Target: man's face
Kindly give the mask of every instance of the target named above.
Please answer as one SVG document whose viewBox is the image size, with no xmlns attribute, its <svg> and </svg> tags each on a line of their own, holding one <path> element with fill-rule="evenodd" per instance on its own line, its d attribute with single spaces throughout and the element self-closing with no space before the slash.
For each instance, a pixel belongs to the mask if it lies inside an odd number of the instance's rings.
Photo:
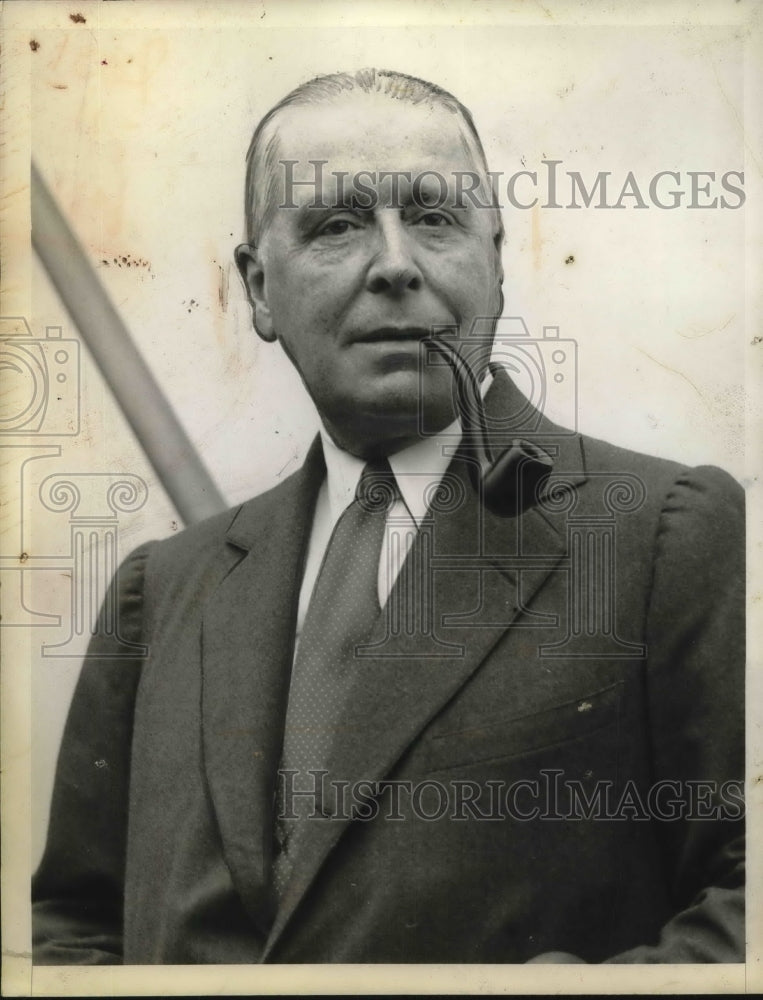
<svg viewBox="0 0 763 1000">
<path fill-rule="evenodd" d="M 428 427 L 445 427 L 454 419 L 450 369 L 437 365 L 421 365 L 421 340 L 437 326 L 458 327 L 460 339 L 467 338 L 474 318 L 495 315 L 500 307 L 500 257 L 494 241 L 496 220 L 493 211 L 473 205 L 468 197 L 456 198 L 456 172 L 477 172 L 460 120 L 447 110 L 407 104 L 381 95 L 352 94 L 338 104 L 285 110 L 278 118 L 278 160 L 294 160 L 293 181 L 315 179 L 310 160 L 325 160 L 321 192 L 312 185 L 284 187 L 285 170 L 279 162 L 279 205 L 295 204 L 297 208 L 275 207 L 257 250 L 240 262 L 256 312 L 258 332 L 268 340 L 277 337 L 297 368 L 335 443 L 360 456 L 393 451 L 416 439 L 423 405 Z M 374 184 L 363 174 L 360 182 L 375 190 L 373 208 L 353 208 L 350 198 L 358 171 L 397 172 L 399 188 L 395 198 L 390 179 Z M 439 179 L 425 176 L 418 191 L 400 175 L 408 171 L 412 179 L 434 170 L 446 181 L 449 194 L 440 208 L 426 205 L 442 199 Z M 344 176 L 345 202 L 337 197 L 337 176 Z"/>
</svg>

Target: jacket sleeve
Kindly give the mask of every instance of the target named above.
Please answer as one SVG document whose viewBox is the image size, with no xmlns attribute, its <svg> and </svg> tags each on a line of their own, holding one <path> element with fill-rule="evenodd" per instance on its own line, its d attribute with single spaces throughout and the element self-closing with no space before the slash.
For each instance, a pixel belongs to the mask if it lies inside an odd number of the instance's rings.
<svg viewBox="0 0 763 1000">
<path fill-rule="evenodd" d="M 656 540 L 652 588 L 647 620 L 647 682 L 654 781 L 678 782 L 688 809 L 681 820 L 657 820 L 663 851 L 666 876 L 674 906 L 674 916 L 664 925 L 657 941 L 649 942 L 608 959 L 611 963 L 674 963 L 743 962 L 745 958 L 744 900 L 744 653 L 745 597 L 744 496 L 741 486 L 718 468 L 704 467 L 681 475 L 665 499 Z"/>
<path fill-rule="evenodd" d="M 122 563 L 109 589 L 79 677 L 67 719 L 57 765 L 46 848 L 32 883 L 33 958 L 34 964 L 116 964 L 122 962 L 123 883 L 126 845 L 130 755 L 134 704 L 143 658 L 139 645 L 145 642 L 143 623 L 144 572 L 149 545 L 138 549 Z M 107 635 L 107 608 L 117 606 L 118 635 Z"/>
</svg>

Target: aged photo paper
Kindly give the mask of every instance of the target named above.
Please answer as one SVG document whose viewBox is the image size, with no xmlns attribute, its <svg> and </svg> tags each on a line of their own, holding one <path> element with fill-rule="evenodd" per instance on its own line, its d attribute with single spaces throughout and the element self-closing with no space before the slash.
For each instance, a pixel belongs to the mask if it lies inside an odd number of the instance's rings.
<svg viewBox="0 0 763 1000">
<path fill-rule="evenodd" d="M 3 88 L 0 454 L 2 458 L 2 794 L 3 988 L 6 995 L 137 995 L 319 993 L 755 992 L 763 987 L 761 885 L 761 529 L 761 184 L 763 173 L 763 31 L 760 5 L 751 0 L 612 4 L 600 2 L 341 2 L 34 1 L 2 4 Z M 529 344 L 546 376 L 535 402 L 552 421 L 611 444 L 689 466 L 719 466 L 744 488 L 747 502 L 748 616 L 746 811 L 750 848 L 746 963 L 643 965 L 362 965 L 32 966 L 29 881 L 44 852 L 57 757 L 72 694 L 107 587 L 118 565 L 141 544 L 181 533 L 186 524 L 248 500 L 297 471 L 320 424 L 315 409 L 283 350 L 258 338 L 233 250 L 246 239 L 244 192 L 247 151 L 256 122 L 283 96 L 312 77 L 369 67 L 420 77 L 454 94 L 472 112 L 494 180 L 503 218 L 504 332 Z M 66 248 L 69 229 L 84 252 L 85 272 Z M 538 388 L 530 372 L 517 371 L 518 385 L 531 397 Z M 85 325 L 104 336 L 88 340 Z"/>
</svg>

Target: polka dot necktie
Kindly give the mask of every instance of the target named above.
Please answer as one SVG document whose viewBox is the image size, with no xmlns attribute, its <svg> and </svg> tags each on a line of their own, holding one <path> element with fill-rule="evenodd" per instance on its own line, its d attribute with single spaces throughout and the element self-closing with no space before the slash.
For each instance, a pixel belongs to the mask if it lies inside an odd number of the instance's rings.
<svg viewBox="0 0 763 1000">
<path fill-rule="evenodd" d="M 309 772 L 324 769 L 335 733 L 342 723 L 344 703 L 358 664 L 354 649 L 366 640 L 380 612 L 378 596 L 378 572 L 387 513 L 398 494 L 394 476 L 386 459 L 365 466 L 352 503 L 346 508 L 335 526 L 310 600 L 293 667 L 285 725 L 281 770 L 276 785 L 274 884 L 277 895 L 282 895 L 304 837 L 309 837 L 311 823 L 320 822 L 315 816 L 317 797 L 290 794 L 284 790 L 320 789 L 320 776 L 313 777 Z M 282 772 L 296 772 L 293 776 Z"/>
</svg>

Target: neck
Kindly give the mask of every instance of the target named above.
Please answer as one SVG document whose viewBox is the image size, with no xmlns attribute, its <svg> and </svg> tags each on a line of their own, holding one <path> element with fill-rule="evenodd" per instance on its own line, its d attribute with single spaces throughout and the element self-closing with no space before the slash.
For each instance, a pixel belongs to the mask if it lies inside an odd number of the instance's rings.
<svg viewBox="0 0 763 1000">
<path fill-rule="evenodd" d="M 421 436 L 417 434 L 407 434 L 376 436 L 371 439 L 367 436 L 354 433 L 347 434 L 340 431 L 324 420 L 324 426 L 333 443 L 340 449 L 364 461 L 373 461 L 396 453 L 421 440 Z"/>
</svg>

